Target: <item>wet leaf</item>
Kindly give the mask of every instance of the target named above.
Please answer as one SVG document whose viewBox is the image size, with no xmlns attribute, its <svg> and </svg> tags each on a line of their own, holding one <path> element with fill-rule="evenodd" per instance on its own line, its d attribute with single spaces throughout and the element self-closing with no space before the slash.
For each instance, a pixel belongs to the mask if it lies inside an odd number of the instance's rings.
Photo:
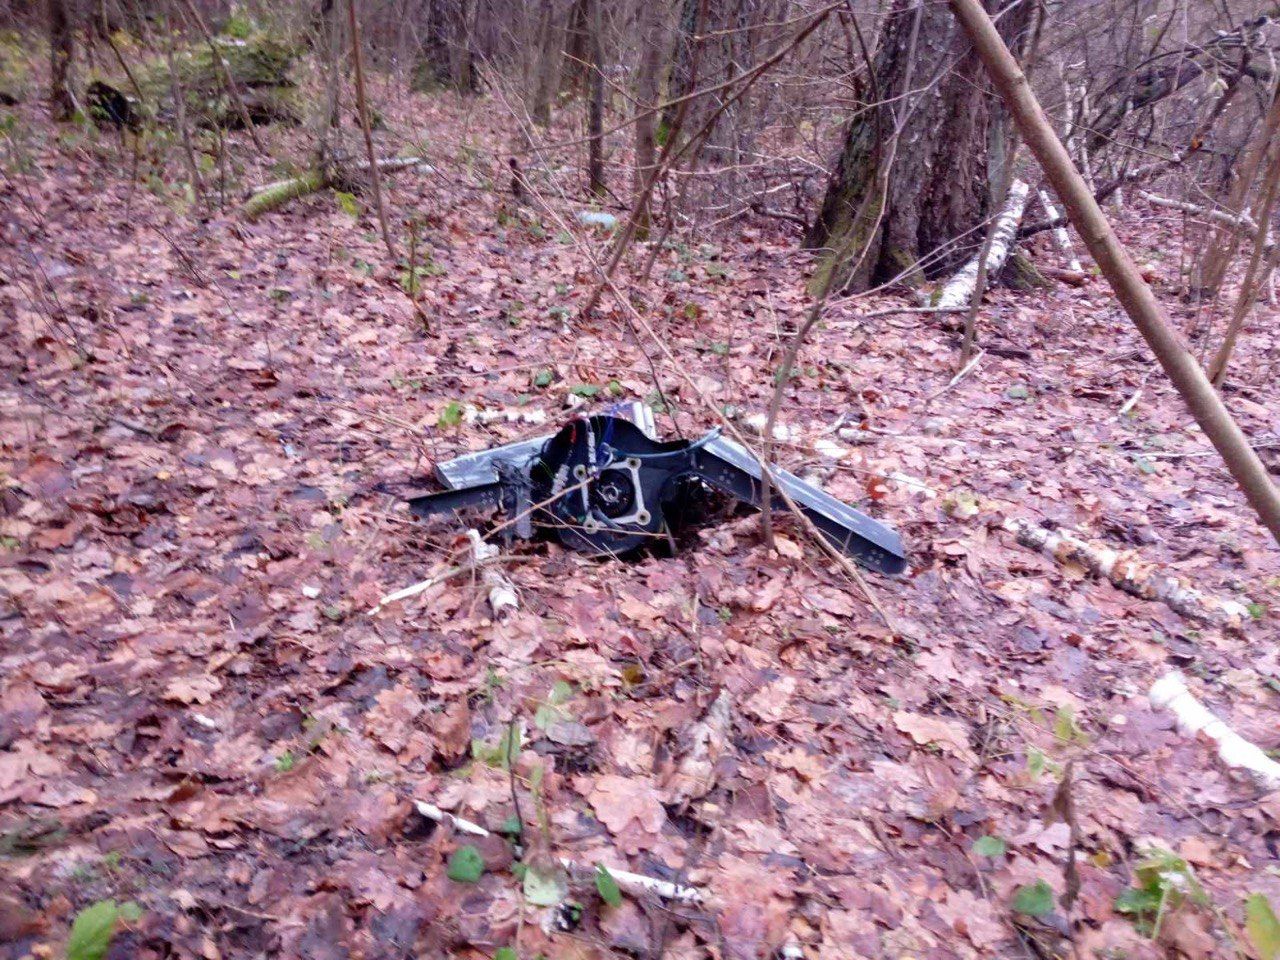
<svg viewBox="0 0 1280 960">
<path fill-rule="evenodd" d="M 1043 880 L 1039 880 L 1032 884 L 1019 887 L 1015 892 L 1011 905 L 1015 912 L 1037 917 L 1046 915 L 1052 912 L 1054 908 L 1054 901 L 1052 888 Z"/>
<path fill-rule="evenodd" d="M 985 835 L 975 840 L 972 846 L 972 850 L 975 855 L 992 858 L 1003 856 L 1008 848 L 1006 842 L 997 836 Z"/>
<path fill-rule="evenodd" d="M 615 879 L 605 866 L 601 863 L 597 868 L 595 879 L 596 889 L 605 903 L 612 907 L 618 907 L 622 901 L 621 891 Z"/>
</svg>

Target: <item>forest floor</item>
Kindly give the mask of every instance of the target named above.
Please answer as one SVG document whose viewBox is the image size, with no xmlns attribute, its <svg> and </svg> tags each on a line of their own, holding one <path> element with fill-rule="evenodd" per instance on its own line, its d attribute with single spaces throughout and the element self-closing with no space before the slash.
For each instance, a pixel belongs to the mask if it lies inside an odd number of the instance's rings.
<svg viewBox="0 0 1280 960">
<path fill-rule="evenodd" d="M 438 97 L 413 102 L 412 127 L 431 132 L 433 174 L 400 174 L 387 184 L 394 223 L 421 218 L 422 304 L 433 329 L 424 335 L 379 239 L 369 203 L 316 194 L 250 225 L 233 211 L 197 218 L 158 177 L 135 186 L 115 137 L 62 131 L 24 112 L 26 172 L 6 171 L 0 283 L 0 875 L 0 956 L 51 955 L 81 908 L 109 897 L 142 908 L 115 938 L 112 956 L 492 957 L 504 946 L 531 957 L 940 957 L 1065 955 L 1070 935 L 1081 956 L 1231 955 L 1245 949 L 1243 897 L 1261 892 L 1280 904 L 1280 794 L 1264 795 L 1147 704 L 1150 683 L 1177 666 L 1205 702 L 1263 748 L 1280 747 L 1280 558 L 1104 284 L 991 294 L 982 315 L 983 360 L 950 390 L 959 336 L 935 316 L 858 317 L 909 300 L 900 293 L 834 303 L 804 351 L 781 416 L 800 435 L 777 455 L 793 471 L 821 468 L 826 489 L 899 529 L 911 553 L 909 576 L 867 579 L 896 628 L 889 630 L 853 583 L 784 518 L 778 552 L 767 551 L 750 516 L 708 528 L 679 554 L 602 563 L 544 543 L 518 543 L 503 554 L 522 606 L 507 622 L 491 623 L 483 589 L 464 575 L 370 615 L 377 598 L 448 567 L 458 527 L 411 523 L 396 493 L 437 460 L 545 430 L 522 423 L 457 421 L 462 408 L 539 411 L 556 424 L 573 390 L 595 403 L 652 398 L 651 357 L 685 436 L 715 425 L 699 394 L 749 413 L 766 409 L 782 347 L 805 313 L 807 260 L 785 223 L 742 223 L 662 252 L 649 285 L 628 288 L 689 383 L 651 341 L 636 341 L 615 301 L 583 320 L 575 309 L 595 281 L 586 253 L 608 243 L 575 224 L 578 199 L 519 206 L 504 188 L 508 120 L 497 106 Z M 1218 597 L 1251 597 L 1257 616 L 1236 632 L 1204 627 L 1020 546 L 1000 526 L 1007 515 L 1065 527 L 1142 558 Z M 1252 437 L 1280 435 L 1280 326 L 1265 305 L 1247 332 L 1227 401 Z M 1130 210 L 1124 229 L 1175 321 L 1190 322 L 1176 289 L 1181 224 Z M 619 907 L 603 903 L 591 870 L 597 864 L 701 887 L 703 903 L 675 904 L 627 891 Z M 517 811 L 525 821 L 528 873 L 502 838 L 463 835 L 415 812 L 422 800 L 497 830 Z M 560 932 L 544 922 L 549 853 L 578 863 Z M 825 467 L 810 445 L 841 418 L 867 432 L 849 459 Z M 1152 942 L 1153 913 L 1118 913 L 1115 899 L 1145 877 L 1170 897 Z M 575 170 L 529 180 L 580 192 Z M 1157 871 L 1134 872 L 1155 847 L 1170 851 Z M 484 858 L 484 875 L 467 877 L 469 844 Z M 1055 817 L 1069 794 L 1078 830 Z"/>
</svg>

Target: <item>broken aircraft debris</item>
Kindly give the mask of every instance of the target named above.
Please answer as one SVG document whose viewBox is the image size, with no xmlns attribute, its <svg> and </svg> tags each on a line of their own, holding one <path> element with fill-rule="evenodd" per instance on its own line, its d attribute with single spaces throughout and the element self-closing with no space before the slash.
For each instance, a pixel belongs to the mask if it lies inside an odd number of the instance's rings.
<svg viewBox="0 0 1280 960">
<path fill-rule="evenodd" d="M 709 489 L 759 508 L 762 499 L 761 466 L 751 451 L 713 430 L 697 440 L 660 441 L 653 436 L 651 412 L 641 404 L 630 404 L 626 410 L 573 418 L 555 433 L 467 455 L 439 464 L 436 471 L 445 491 L 410 498 L 410 511 L 421 517 L 475 507 L 500 509 L 509 517 L 515 535 L 526 539 L 541 529 L 569 548 L 593 555 L 620 555 L 667 536 L 671 521 Z M 870 569 L 893 575 L 906 569 L 906 556 L 897 532 L 776 466 L 770 470 L 775 483 L 837 548 Z"/>
</svg>

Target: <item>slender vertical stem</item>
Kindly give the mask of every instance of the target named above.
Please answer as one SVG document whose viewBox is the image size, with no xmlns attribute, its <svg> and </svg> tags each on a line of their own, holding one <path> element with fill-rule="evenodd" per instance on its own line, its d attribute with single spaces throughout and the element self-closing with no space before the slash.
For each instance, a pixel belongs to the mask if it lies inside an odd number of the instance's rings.
<svg viewBox="0 0 1280 960">
<path fill-rule="evenodd" d="M 185 91 L 179 78 L 174 51 L 175 41 L 170 17 L 166 13 L 167 40 L 166 38 L 165 52 L 176 119 L 192 186 L 197 202 L 203 204 L 205 200 L 205 189 L 199 169 L 187 116 Z"/>
<path fill-rule="evenodd" d="M 1266 250 L 1272 212 L 1280 179 L 1280 150 L 1277 150 L 1270 163 L 1261 188 L 1262 197 L 1255 214 L 1257 226 L 1253 240 L 1253 251 L 1244 276 L 1233 315 L 1220 347 L 1208 369 L 1209 376 L 1214 385 L 1220 389 L 1225 380 L 1227 369 L 1243 325 L 1256 299 L 1260 271 Z"/>
<path fill-rule="evenodd" d="M 354 0 L 347 0 L 348 21 L 351 38 L 358 112 L 366 146 L 369 164 L 369 175 L 382 236 L 389 255 L 393 260 L 398 256 L 391 236 L 382 194 L 380 171 L 373 142 L 367 106 L 360 35 Z"/>
</svg>

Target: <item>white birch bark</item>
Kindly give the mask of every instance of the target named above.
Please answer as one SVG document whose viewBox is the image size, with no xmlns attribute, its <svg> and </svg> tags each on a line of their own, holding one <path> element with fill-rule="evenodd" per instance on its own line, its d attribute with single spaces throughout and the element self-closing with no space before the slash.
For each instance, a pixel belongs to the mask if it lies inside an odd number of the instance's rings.
<svg viewBox="0 0 1280 960">
<path fill-rule="evenodd" d="M 1124 553 L 1082 540 L 1065 531 L 1051 531 L 1023 519 L 1007 518 L 1003 525 L 1022 545 L 1038 551 L 1060 563 L 1077 563 L 1093 574 L 1106 579 L 1119 589 L 1139 598 L 1163 602 L 1172 610 L 1191 619 L 1237 630 L 1250 619 L 1248 600 L 1226 600 L 1205 595 L 1177 578 L 1164 575 L 1132 553 Z"/>
<path fill-rule="evenodd" d="M 492 562 L 497 559 L 499 552 L 497 547 L 484 541 L 477 530 L 467 530 L 467 536 L 471 543 L 475 565 L 480 571 L 481 581 L 488 590 L 488 599 L 496 619 L 503 619 L 518 609 L 518 600 L 514 585 Z"/>
<path fill-rule="evenodd" d="M 1011 250 L 1029 195 L 1029 185 L 1020 180 L 1016 180 L 1011 184 L 1005 205 L 998 216 L 986 263 L 988 279 L 994 277 L 1004 264 Z M 979 269 L 980 252 L 961 268 L 942 288 L 934 306 L 940 310 L 954 310 L 964 308 L 972 299 Z"/>
<path fill-rule="evenodd" d="M 1054 228 L 1055 239 L 1060 249 L 1068 259 L 1070 270 L 1077 273 L 1083 273 L 1083 267 L 1075 252 L 1065 222 Z M 1057 220 L 1060 215 L 1046 190 L 1039 190 L 1039 198 L 1047 216 L 1052 220 Z"/>
<path fill-rule="evenodd" d="M 1177 718 L 1179 729 L 1186 735 L 1202 735 L 1215 743 L 1219 757 L 1227 766 L 1249 771 L 1263 788 L 1270 790 L 1280 788 L 1280 765 L 1257 746 L 1241 737 L 1198 701 L 1189 691 L 1181 674 L 1175 669 L 1154 684 L 1149 691 L 1149 699 L 1154 707 L 1169 709 Z"/>
</svg>

